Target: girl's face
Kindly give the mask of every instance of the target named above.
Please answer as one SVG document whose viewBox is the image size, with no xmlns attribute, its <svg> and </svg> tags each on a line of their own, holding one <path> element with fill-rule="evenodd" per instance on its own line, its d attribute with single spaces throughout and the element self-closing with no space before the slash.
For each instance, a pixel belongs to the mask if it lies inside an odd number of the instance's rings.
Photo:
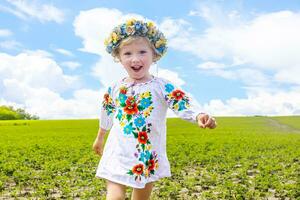
<svg viewBox="0 0 300 200">
<path fill-rule="evenodd" d="M 123 65 L 129 76 L 131 78 L 135 80 L 145 80 L 149 78 L 150 76 L 149 69 L 151 65 L 153 62 L 153 51 L 149 44 L 149 42 L 144 38 L 138 38 L 130 43 L 121 47 L 119 51 L 119 58 L 122 65 Z"/>
</svg>

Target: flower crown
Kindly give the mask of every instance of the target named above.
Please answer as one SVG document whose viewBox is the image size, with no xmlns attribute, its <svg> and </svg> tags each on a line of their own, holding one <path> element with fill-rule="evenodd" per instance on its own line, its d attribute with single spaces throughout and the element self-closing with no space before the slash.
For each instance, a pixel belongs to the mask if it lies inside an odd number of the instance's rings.
<svg viewBox="0 0 300 200">
<path fill-rule="evenodd" d="M 132 36 L 136 36 L 147 37 L 152 44 L 154 45 L 156 53 L 158 54 L 159 58 L 163 56 L 165 53 L 167 49 L 166 45 L 167 41 L 163 33 L 157 29 L 153 22 L 144 22 L 140 20 L 133 19 L 129 19 L 131 20 L 128 20 L 124 23 L 114 28 L 110 35 L 105 41 L 106 51 L 111 54 L 120 44 L 122 40 L 128 37 Z"/>
</svg>

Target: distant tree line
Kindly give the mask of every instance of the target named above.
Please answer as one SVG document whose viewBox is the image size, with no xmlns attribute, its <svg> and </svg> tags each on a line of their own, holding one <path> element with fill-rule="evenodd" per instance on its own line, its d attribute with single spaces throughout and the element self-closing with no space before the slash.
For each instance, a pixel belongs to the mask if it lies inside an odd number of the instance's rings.
<svg viewBox="0 0 300 200">
<path fill-rule="evenodd" d="M 35 120 L 39 119 L 39 117 L 35 115 L 32 115 L 28 113 L 23 109 L 20 108 L 16 109 L 15 109 L 11 106 L 0 105 L 0 120 L 19 120 L 23 119 L 28 120 Z"/>
</svg>

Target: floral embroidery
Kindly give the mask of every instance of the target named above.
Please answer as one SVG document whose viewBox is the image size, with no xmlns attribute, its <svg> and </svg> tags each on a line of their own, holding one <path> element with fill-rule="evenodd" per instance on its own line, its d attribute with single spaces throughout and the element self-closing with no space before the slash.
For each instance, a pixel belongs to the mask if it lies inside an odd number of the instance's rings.
<svg viewBox="0 0 300 200">
<path fill-rule="evenodd" d="M 151 123 L 147 123 L 146 119 L 151 113 L 153 109 L 152 103 L 152 95 L 150 91 L 139 94 L 132 96 L 127 96 L 127 87 L 122 86 L 119 91 L 119 95 L 116 100 L 116 104 L 119 108 L 116 117 L 120 122 L 120 125 L 123 129 L 123 133 L 128 136 L 133 135 L 137 142 L 136 148 L 138 152 L 135 152 L 133 156 L 137 158 L 139 163 L 132 167 L 132 169 L 128 170 L 127 174 L 134 176 L 136 181 L 141 181 L 141 177 L 147 178 L 154 174 L 158 167 L 158 157 L 155 151 L 150 150 L 152 149 L 151 143 L 149 139 L 149 135 L 151 131 Z"/>
<path fill-rule="evenodd" d="M 106 111 L 108 116 L 113 113 L 114 113 L 115 109 L 114 104 L 113 106 L 113 101 L 111 95 L 111 87 L 109 87 L 107 93 L 104 94 L 104 96 L 102 104 L 103 107 Z"/>
<path fill-rule="evenodd" d="M 176 88 L 171 84 L 169 83 L 165 85 L 165 90 L 167 93 L 165 96 L 165 98 L 173 110 L 178 111 L 184 110 L 190 107 L 189 99 L 188 96 L 186 96 L 184 92 L 178 89 L 174 89 Z"/>
</svg>

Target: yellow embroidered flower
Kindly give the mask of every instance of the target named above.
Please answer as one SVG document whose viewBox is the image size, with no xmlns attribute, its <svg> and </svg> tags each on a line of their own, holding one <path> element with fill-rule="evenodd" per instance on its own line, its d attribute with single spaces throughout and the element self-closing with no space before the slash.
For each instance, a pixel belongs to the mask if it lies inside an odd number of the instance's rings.
<svg viewBox="0 0 300 200">
<path fill-rule="evenodd" d="M 123 127 L 127 124 L 123 121 L 121 121 L 120 124 L 121 127 Z"/>
<path fill-rule="evenodd" d="M 146 98 L 150 97 L 150 91 L 146 91 L 148 92 L 145 92 L 141 94 L 140 95 L 141 98 Z"/>
<path fill-rule="evenodd" d="M 147 110 L 143 112 L 144 116 L 146 117 L 150 116 L 150 112 Z"/>
<path fill-rule="evenodd" d="M 120 103 L 118 99 L 116 99 L 115 102 L 116 106 L 120 106 Z"/>
<path fill-rule="evenodd" d="M 157 163 L 156 162 L 155 169 L 157 170 L 159 168 L 159 164 Z"/>
<path fill-rule="evenodd" d="M 147 148 L 147 150 L 151 150 L 152 149 L 152 145 L 148 145 Z"/>
<path fill-rule="evenodd" d="M 149 176 L 149 170 L 147 169 L 145 169 L 144 174 L 146 178 Z"/>
<path fill-rule="evenodd" d="M 178 110 L 179 108 L 178 104 L 175 104 L 174 107 L 175 110 Z"/>
</svg>

